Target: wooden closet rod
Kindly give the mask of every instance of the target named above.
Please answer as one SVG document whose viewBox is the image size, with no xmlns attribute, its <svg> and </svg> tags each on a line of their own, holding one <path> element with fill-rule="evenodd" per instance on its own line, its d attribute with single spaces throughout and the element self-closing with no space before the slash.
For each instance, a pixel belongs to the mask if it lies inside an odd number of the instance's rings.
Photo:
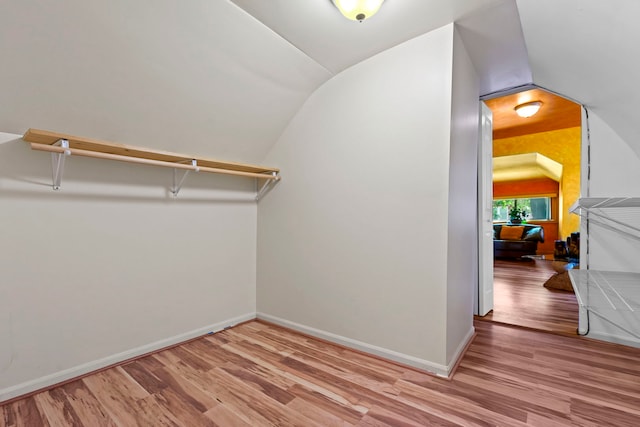
<svg viewBox="0 0 640 427">
<path fill-rule="evenodd" d="M 135 157 L 126 156 L 108 153 L 80 149 L 76 148 L 66 148 L 59 146 L 31 142 L 30 145 L 33 150 L 44 151 L 63 154 L 65 153 L 73 155 L 103 159 L 114 160 L 132 163 L 143 164 L 194 171 L 232 175 L 271 180 L 279 180 L 280 176 L 272 174 L 264 174 L 224 169 L 200 166 L 194 166 L 190 164 L 176 163 L 164 161 Z"/>
</svg>

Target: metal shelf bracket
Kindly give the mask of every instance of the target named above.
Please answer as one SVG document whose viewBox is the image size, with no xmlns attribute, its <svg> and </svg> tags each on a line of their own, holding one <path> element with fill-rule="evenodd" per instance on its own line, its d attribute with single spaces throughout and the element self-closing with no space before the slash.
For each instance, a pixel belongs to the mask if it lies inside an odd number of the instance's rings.
<svg viewBox="0 0 640 427">
<path fill-rule="evenodd" d="M 275 178 L 271 179 L 267 179 L 259 190 L 257 191 L 255 199 L 257 201 L 259 201 L 262 196 L 277 182 L 281 179 L 280 178 L 276 172 L 272 172 L 271 175 Z"/>
<path fill-rule="evenodd" d="M 181 189 L 185 181 L 188 174 L 192 171 L 199 172 L 199 168 L 197 164 L 197 160 L 193 158 L 190 162 L 193 167 L 193 170 L 188 169 L 182 171 L 182 175 L 178 180 L 178 169 L 173 168 L 173 187 L 171 188 L 171 192 L 175 198 Z M 180 163 L 190 163 L 186 161 Z"/>
<path fill-rule="evenodd" d="M 65 163 L 65 158 L 72 154 L 69 150 L 69 141 L 65 139 L 61 139 L 53 144 L 61 147 L 65 149 L 65 151 L 61 153 L 51 153 L 52 159 L 52 177 L 53 183 L 52 188 L 59 191 Z"/>
</svg>

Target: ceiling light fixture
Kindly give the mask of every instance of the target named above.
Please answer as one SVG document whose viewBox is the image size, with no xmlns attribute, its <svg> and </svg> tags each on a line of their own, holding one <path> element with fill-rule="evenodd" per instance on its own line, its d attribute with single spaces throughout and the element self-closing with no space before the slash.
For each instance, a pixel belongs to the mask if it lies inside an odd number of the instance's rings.
<svg viewBox="0 0 640 427">
<path fill-rule="evenodd" d="M 334 4 L 346 18 L 356 21 L 356 20 L 361 22 L 373 16 L 379 9 L 384 0 L 332 0 Z"/>
<path fill-rule="evenodd" d="M 518 105 L 514 108 L 517 114 L 521 117 L 526 118 L 530 117 L 534 115 L 538 112 L 542 105 L 542 101 L 532 101 L 534 102 L 529 102 Z"/>
</svg>

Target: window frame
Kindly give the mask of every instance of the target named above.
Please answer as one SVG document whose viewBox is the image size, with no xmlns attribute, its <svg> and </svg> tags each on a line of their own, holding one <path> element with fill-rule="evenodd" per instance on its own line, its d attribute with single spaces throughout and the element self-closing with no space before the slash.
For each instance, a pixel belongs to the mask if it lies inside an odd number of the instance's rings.
<svg viewBox="0 0 640 427">
<path fill-rule="evenodd" d="M 494 211 L 495 207 L 494 202 L 502 200 L 513 200 L 515 205 L 517 206 L 517 200 L 524 199 L 547 199 L 547 218 L 542 219 L 538 218 L 526 218 L 525 221 L 528 222 L 534 221 L 535 222 L 549 222 L 554 221 L 554 213 L 553 208 L 554 204 L 554 200 L 557 199 L 557 194 L 535 194 L 533 195 L 503 196 L 499 197 L 494 197 L 492 201 L 492 218 Z M 493 219 L 493 223 L 504 223 L 509 222 L 508 214 L 506 219 Z"/>
</svg>

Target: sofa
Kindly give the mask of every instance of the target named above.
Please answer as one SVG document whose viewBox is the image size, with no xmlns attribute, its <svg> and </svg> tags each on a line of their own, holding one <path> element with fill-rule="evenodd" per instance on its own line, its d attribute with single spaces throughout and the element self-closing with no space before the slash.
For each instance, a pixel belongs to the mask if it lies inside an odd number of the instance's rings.
<svg viewBox="0 0 640 427">
<path fill-rule="evenodd" d="M 544 243 L 544 230 L 540 225 L 526 224 L 519 225 L 503 224 L 494 224 L 494 258 L 519 258 L 526 255 L 536 255 L 538 242 Z"/>
</svg>

